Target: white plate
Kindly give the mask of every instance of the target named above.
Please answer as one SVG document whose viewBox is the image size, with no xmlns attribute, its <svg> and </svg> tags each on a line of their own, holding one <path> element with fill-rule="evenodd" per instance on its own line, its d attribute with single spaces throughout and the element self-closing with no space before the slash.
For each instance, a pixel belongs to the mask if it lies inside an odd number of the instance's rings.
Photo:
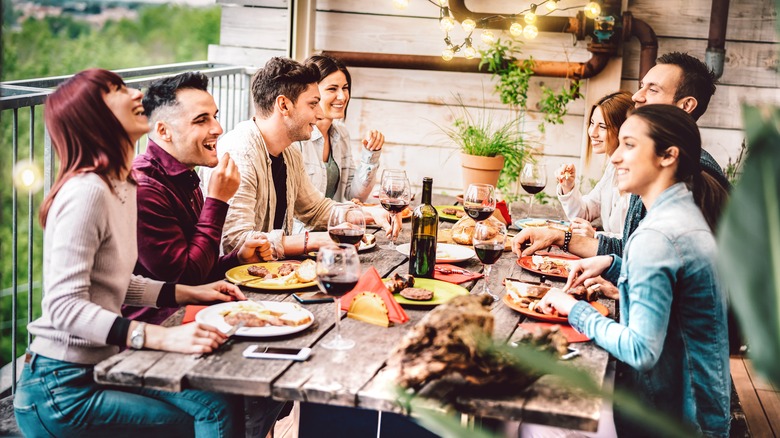
<svg viewBox="0 0 780 438">
<path fill-rule="evenodd" d="M 465 261 L 475 256 L 475 253 L 473 249 L 467 246 L 442 243 L 437 243 L 437 256 L 436 263 L 451 263 Z M 396 250 L 404 255 L 409 256 L 411 243 L 407 243 L 396 246 Z"/>
<path fill-rule="evenodd" d="M 314 314 L 295 303 L 285 302 L 259 301 L 266 307 L 273 310 L 286 312 L 296 310 L 302 310 L 308 313 L 311 319 L 308 323 L 297 326 L 276 326 L 254 327 L 243 327 L 235 333 L 239 336 L 262 337 L 270 337 L 286 335 L 302 331 L 311 326 L 314 321 Z M 211 325 L 215 327 L 224 333 L 228 332 L 232 326 L 225 322 L 223 315 L 241 302 L 227 302 L 213 305 L 208 307 L 197 313 L 195 320 L 200 323 Z"/>
<path fill-rule="evenodd" d="M 376 239 L 374 239 L 371 244 L 367 244 L 361 240 L 358 250 L 360 252 L 368 250 L 375 247 L 376 245 Z"/>
</svg>

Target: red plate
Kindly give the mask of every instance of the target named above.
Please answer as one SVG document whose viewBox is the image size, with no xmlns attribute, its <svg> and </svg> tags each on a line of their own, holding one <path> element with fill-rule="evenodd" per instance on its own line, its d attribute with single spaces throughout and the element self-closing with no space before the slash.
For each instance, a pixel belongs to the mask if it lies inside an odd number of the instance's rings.
<svg viewBox="0 0 780 438">
<path fill-rule="evenodd" d="M 510 300 L 508 295 L 504 295 L 503 300 L 507 306 L 527 317 L 542 321 L 556 323 L 568 324 L 568 321 L 567 317 L 549 315 L 530 310 L 515 303 Z M 589 304 L 595 308 L 600 313 L 605 316 L 609 316 L 609 310 L 602 304 L 598 302 L 590 302 Z"/>
<path fill-rule="evenodd" d="M 523 256 L 517 260 L 518 265 L 527 270 L 538 274 L 553 278 L 568 279 L 568 274 L 569 272 L 567 268 L 563 266 L 560 267 L 561 273 L 559 274 L 542 271 L 535 268 L 532 259 L 533 256 Z M 567 262 L 569 261 L 579 259 L 575 256 L 568 255 L 562 256 L 545 255 L 544 257 L 555 260 L 559 260 Z"/>
</svg>

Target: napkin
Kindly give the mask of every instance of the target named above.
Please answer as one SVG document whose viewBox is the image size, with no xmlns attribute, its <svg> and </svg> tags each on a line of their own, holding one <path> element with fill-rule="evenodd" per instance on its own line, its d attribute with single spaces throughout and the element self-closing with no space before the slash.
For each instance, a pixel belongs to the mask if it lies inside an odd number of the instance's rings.
<svg viewBox="0 0 780 438">
<path fill-rule="evenodd" d="M 204 305 L 187 305 L 185 308 L 185 313 L 182 320 L 182 324 L 184 324 L 195 321 L 196 314 L 202 310 L 208 307 Z"/>
<path fill-rule="evenodd" d="M 533 332 L 539 329 L 551 327 L 554 325 L 559 325 L 559 330 L 566 338 L 569 343 L 586 342 L 590 340 L 586 335 L 578 332 L 571 326 L 562 324 L 542 323 L 522 323 L 518 326 L 530 332 Z"/>
<path fill-rule="evenodd" d="M 410 318 L 388 290 L 381 278 L 378 272 L 374 267 L 370 267 L 358 281 L 354 289 L 341 298 L 341 308 L 345 311 L 349 311 L 354 299 L 363 292 L 372 292 L 382 299 L 386 307 L 389 321 L 395 323 L 406 323 Z"/>
<path fill-rule="evenodd" d="M 434 279 L 456 284 L 460 284 L 483 277 L 483 274 L 479 273 L 466 274 L 458 273 L 454 273 L 446 274 L 439 271 L 439 269 L 459 271 L 464 269 L 463 268 L 449 264 L 436 264 L 434 271 Z"/>
<path fill-rule="evenodd" d="M 510 212 L 509 214 L 508 206 L 505 200 L 501 200 L 496 202 L 496 212 L 498 213 L 500 212 L 501 217 L 497 218 L 507 225 L 512 224 L 511 217 Z M 494 216 L 498 216 L 495 214 L 494 212 Z"/>
</svg>

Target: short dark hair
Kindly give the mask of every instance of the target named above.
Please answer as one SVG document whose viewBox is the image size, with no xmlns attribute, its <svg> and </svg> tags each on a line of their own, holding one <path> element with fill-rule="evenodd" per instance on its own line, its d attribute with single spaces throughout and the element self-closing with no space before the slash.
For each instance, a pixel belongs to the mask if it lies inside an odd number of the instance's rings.
<svg viewBox="0 0 780 438">
<path fill-rule="evenodd" d="M 279 95 L 287 96 L 294 104 L 310 84 L 315 84 L 319 81 L 320 73 L 316 65 L 309 63 L 305 65 L 288 58 L 278 57 L 272 57 L 263 68 L 258 70 L 252 78 L 251 91 L 256 111 L 262 116 L 266 117 L 272 114 L 275 100 Z"/>
<path fill-rule="evenodd" d="M 698 120 L 706 111 L 712 95 L 716 92 L 716 78 L 712 70 L 704 63 L 698 59 L 686 53 L 676 52 L 671 52 L 658 57 L 657 64 L 677 65 L 682 71 L 682 76 L 674 97 L 675 102 L 688 96 L 694 97 L 697 101 L 697 106 L 691 114 L 694 120 Z"/>
<path fill-rule="evenodd" d="M 171 105 L 177 105 L 176 95 L 177 91 L 184 89 L 195 89 L 203 91 L 207 91 L 209 80 L 207 76 L 200 72 L 186 72 L 174 76 L 161 79 L 152 83 L 143 98 L 142 102 L 144 109 L 146 115 L 151 118 L 153 114 L 158 108 Z"/>
<path fill-rule="evenodd" d="M 351 76 L 345 64 L 336 58 L 325 55 L 313 55 L 306 60 L 305 63 L 312 63 L 316 65 L 320 72 L 320 76 L 318 82 L 322 82 L 326 77 L 338 71 L 342 72 L 345 76 L 347 83 L 347 89 L 351 96 L 351 85 L 352 83 Z M 344 112 L 346 118 L 347 107 Z"/>
</svg>

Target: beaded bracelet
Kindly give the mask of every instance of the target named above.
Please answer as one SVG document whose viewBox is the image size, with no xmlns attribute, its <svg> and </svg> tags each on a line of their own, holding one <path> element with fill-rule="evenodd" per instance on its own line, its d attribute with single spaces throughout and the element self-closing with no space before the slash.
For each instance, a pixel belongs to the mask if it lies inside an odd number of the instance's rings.
<svg viewBox="0 0 780 438">
<path fill-rule="evenodd" d="M 307 229 L 304 234 L 303 253 L 305 256 L 307 253 L 309 236 L 309 232 Z"/>
<path fill-rule="evenodd" d="M 572 232 L 568 229 L 565 233 L 564 243 L 562 249 L 565 252 L 569 252 L 569 244 L 571 240 L 572 236 Z"/>
</svg>

